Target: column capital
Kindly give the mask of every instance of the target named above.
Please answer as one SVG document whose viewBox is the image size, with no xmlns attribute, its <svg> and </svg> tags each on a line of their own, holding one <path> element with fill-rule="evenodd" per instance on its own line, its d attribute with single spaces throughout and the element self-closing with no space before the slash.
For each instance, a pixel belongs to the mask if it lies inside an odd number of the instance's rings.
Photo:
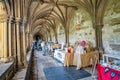
<svg viewBox="0 0 120 80">
<path fill-rule="evenodd" d="M 22 21 L 24 22 L 22 23 L 26 23 L 27 21 L 26 17 L 23 17 Z"/>
<path fill-rule="evenodd" d="M 22 19 L 20 25 L 20 33 L 21 33 L 25 32 L 24 28 L 25 29 L 26 20 Z"/>
<path fill-rule="evenodd" d="M 21 23 L 22 21 L 23 20 L 19 17 L 15 17 L 15 22 L 17 23 Z"/>
<path fill-rule="evenodd" d="M 31 32 L 27 31 L 24 33 L 28 34 Z"/>
<path fill-rule="evenodd" d="M 25 27 L 23 26 L 27 23 L 27 19 L 24 17 L 25 18 L 21 18 L 20 21 L 21 26 L 19 27 Z"/>
<path fill-rule="evenodd" d="M 8 15 L 8 21 L 9 23 L 13 23 L 14 22 L 14 18 L 11 14 L 9 17 Z"/>
</svg>

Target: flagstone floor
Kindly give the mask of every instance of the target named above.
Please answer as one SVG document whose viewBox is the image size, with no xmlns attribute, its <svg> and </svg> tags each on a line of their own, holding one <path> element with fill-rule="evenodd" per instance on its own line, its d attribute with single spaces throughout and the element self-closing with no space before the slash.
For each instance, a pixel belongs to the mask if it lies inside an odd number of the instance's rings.
<svg viewBox="0 0 120 80">
<path fill-rule="evenodd" d="M 54 78 L 53 74 L 49 75 L 48 76 L 48 77 L 52 75 L 53 77 L 53 79 L 46 79 L 47 74 L 46 76 L 44 69 L 46 68 L 55 67 L 63 67 L 63 64 L 55 60 L 49 55 L 43 56 L 41 52 L 42 51 L 35 51 L 35 65 L 36 63 L 35 68 L 35 74 L 34 74 L 36 79 L 34 80 L 55 80 L 59 78 Z M 88 68 L 83 68 L 84 70 L 90 73 L 92 73 L 91 67 L 86 67 Z M 91 80 L 91 78 L 91 76 L 88 77 L 84 76 L 86 78 L 78 79 L 76 80 Z M 57 72 L 59 73 L 55 73 L 56 75 L 60 73 L 60 71 Z M 97 75 L 97 72 L 95 72 L 95 75 Z M 63 77 L 63 75 L 60 75 L 60 77 Z M 63 80 L 68 80 L 67 78 Z M 71 79 L 69 80 L 74 80 L 75 79 Z M 96 79 L 92 79 L 93 80 L 98 80 Z M 65 74 L 64 71 L 63 74 Z"/>
<path fill-rule="evenodd" d="M 75 79 L 71 78 L 72 76 L 67 75 L 69 74 L 64 73 L 64 70 L 63 73 L 64 74 L 66 75 L 61 75 L 62 70 L 61 72 L 59 69 L 59 68 L 58 69 L 58 72 L 55 72 L 55 75 L 60 74 L 59 77 L 60 78 L 55 78 L 55 77 L 52 73 L 48 72 L 49 74 L 50 75 L 46 75 L 45 70 L 45 69 L 49 68 L 54 67 L 60 67 L 61 69 L 61 67 L 64 68 L 63 64 L 57 61 L 52 57 L 49 55 L 43 56 L 41 52 L 42 51 L 35 51 L 35 66 L 34 64 L 35 71 L 34 72 L 35 80 L 60 80 L 61 78 L 65 78 L 61 80 L 98 80 L 96 79 L 91 79 L 91 76 L 88 77 L 84 76 L 84 78 L 79 79 Z M 26 70 L 24 69 L 20 70 L 22 71 L 17 72 L 17 73 L 13 79 L 14 80 L 24 80 L 25 74 L 26 74 Z M 86 67 L 88 68 L 81 68 L 87 72 L 89 72 L 91 75 L 92 71 L 91 67 Z M 46 78 L 49 77 L 52 76 L 52 79 Z M 97 76 L 97 72 L 95 72 L 95 76 Z M 66 78 L 66 76 L 68 77 L 70 78 Z M 68 68 L 70 71 L 69 67 Z"/>
</svg>

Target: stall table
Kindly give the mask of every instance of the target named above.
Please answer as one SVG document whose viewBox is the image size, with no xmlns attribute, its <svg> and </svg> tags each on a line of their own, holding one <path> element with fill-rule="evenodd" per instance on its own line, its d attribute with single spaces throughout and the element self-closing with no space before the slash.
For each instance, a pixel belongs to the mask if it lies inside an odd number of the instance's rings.
<svg viewBox="0 0 120 80">
<path fill-rule="evenodd" d="M 92 65 L 93 65 L 93 61 L 95 58 L 95 57 L 99 59 L 99 55 L 98 51 L 90 51 L 92 52 L 85 53 L 80 55 L 81 59 L 81 67 L 86 67 Z"/>
<path fill-rule="evenodd" d="M 64 63 L 65 55 L 66 52 L 64 50 L 56 49 L 54 54 L 54 58 L 55 58 L 61 62 Z"/>
<path fill-rule="evenodd" d="M 100 64 L 99 63 L 97 67 L 98 75 L 98 80 L 120 80 L 120 71 L 109 67 L 106 67 Z"/>
</svg>

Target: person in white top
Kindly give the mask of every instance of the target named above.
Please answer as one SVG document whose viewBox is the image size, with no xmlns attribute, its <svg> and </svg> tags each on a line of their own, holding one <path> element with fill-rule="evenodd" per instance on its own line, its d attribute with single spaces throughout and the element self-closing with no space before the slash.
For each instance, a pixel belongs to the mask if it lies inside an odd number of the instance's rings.
<svg viewBox="0 0 120 80">
<path fill-rule="evenodd" d="M 42 49 L 42 53 L 45 57 L 46 53 L 45 42 L 43 40 L 41 44 Z"/>
<path fill-rule="evenodd" d="M 84 53 L 83 47 L 81 46 L 82 45 L 77 42 L 76 44 L 74 56 L 73 65 L 77 66 L 76 70 L 77 68 L 77 70 L 81 68 L 81 59 L 80 55 Z"/>
</svg>

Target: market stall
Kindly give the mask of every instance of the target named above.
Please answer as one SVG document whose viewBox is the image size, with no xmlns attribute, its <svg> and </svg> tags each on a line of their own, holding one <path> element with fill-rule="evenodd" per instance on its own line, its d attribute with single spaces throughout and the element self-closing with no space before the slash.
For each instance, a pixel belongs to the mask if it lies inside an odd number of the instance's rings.
<svg viewBox="0 0 120 80">
<path fill-rule="evenodd" d="M 66 52 L 64 50 L 56 49 L 54 54 L 54 58 L 55 58 L 63 63 L 64 63 L 65 54 Z"/>
<path fill-rule="evenodd" d="M 98 65 L 97 67 L 98 73 L 98 80 L 120 80 L 120 55 L 116 54 L 104 54 L 103 57 L 103 63 Z"/>
</svg>

